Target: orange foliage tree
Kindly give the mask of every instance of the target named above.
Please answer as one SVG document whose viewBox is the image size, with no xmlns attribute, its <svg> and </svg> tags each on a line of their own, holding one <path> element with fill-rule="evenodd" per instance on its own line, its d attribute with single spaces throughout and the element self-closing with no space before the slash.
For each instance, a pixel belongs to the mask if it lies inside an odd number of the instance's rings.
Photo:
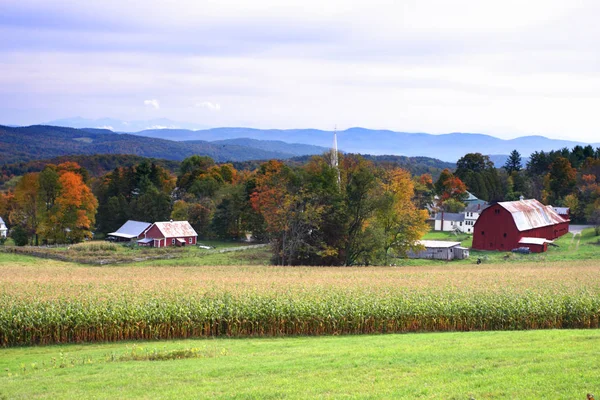
<svg viewBox="0 0 600 400">
<path fill-rule="evenodd" d="M 384 171 L 381 184 L 382 194 L 375 211 L 375 220 L 383 230 L 383 245 L 385 262 L 388 263 L 389 250 L 393 249 L 398 256 L 405 257 L 409 250 L 419 250 L 420 246 L 415 243 L 428 231 L 427 219 L 429 213 L 425 210 L 419 210 L 413 202 L 414 190 L 414 184 L 409 172 L 400 168 Z"/>
</svg>

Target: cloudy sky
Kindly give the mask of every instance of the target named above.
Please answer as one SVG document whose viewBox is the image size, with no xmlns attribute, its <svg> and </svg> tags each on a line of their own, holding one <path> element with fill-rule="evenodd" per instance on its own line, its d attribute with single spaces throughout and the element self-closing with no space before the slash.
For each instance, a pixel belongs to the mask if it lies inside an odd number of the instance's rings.
<svg viewBox="0 0 600 400">
<path fill-rule="evenodd" d="M 505 138 L 530 134 L 600 143 L 600 5 L 599 1 L 511 0 L 494 1 L 431 0 L 359 1 L 340 0 L 168 1 L 84 0 L 0 0 L 0 124 L 30 124 L 74 116 L 136 120 L 166 118 L 209 126 L 244 126 L 262 128 L 301 128 L 342 129 L 355 126 L 413 132 L 482 132 Z"/>
</svg>

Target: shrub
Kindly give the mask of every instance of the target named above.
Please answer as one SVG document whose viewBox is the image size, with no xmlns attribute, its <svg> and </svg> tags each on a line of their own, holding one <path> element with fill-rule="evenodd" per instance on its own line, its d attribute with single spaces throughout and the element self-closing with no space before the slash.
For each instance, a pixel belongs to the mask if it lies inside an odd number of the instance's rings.
<svg viewBox="0 0 600 400">
<path fill-rule="evenodd" d="M 18 225 L 14 227 L 13 227 L 10 232 L 11 236 L 14 241 L 16 246 L 24 246 L 28 244 L 28 235 L 26 231 L 22 226 Z"/>
</svg>

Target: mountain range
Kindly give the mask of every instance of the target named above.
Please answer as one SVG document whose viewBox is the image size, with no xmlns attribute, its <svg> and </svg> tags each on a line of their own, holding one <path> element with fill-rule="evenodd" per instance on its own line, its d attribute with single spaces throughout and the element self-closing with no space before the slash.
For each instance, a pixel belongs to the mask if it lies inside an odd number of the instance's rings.
<svg viewBox="0 0 600 400">
<path fill-rule="evenodd" d="M 471 152 L 478 152 L 488 155 L 499 161 L 504 159 L 513 150 L 518 150 L 525 160 L 533 151 L 544 151 L 557 150 L 565 147 L 572 148 L 577 145 L 591 144 L 595 147 L 599 147 L 600 143 L 586 143 L 574 141 L 553 139 L 542 136 L 525 136 L 514 139 L 506 140 L 483 134 L 473 133 L 452 133 L 436 135 L 424 133 L 411 133 L 386 130 L 374 130 L 362 128 L 352 128 L 338 132 L 339 149 L 346 152 L 377 155 L 391 154 L 396 155 L 433 157 L 450 162 L 454 162 L 465 154 Z M 126 132 L 135 135 L 179 141 L 221 141 L 233 139 L 244 139 L 247 145 L 247 139 L 275 141 L 324 147 L 329 149 L 332 145 L 333 132 L 314 129 L 261 129 L 228 127 L 207 129 L 197 124 L 169 120 L 164 118 L 145 121 L 124 121 L 106 118 L 93 120 L 78 117 L 52 121 L 46 125 L 67 126 L 77 128 L 94 128 L 111 127 L 114 132 Z M 263 146 L 258 148 L 281 151 L 269 146 L 254 141 L 253 146 Z M 245 145 L 238 140 L 236 145 Z"/>
<path fill-rule="evenodd" d="M 216 128 L 199 130 L 183 129 L 149 129 L 131 133 L 121 133 L 97 127 L 76 128 L 38 125 L 28 127 L 18 127 L 0 126 L 0 162 L 9 163 L 44 159 L 71 154 L 129 154 L 173 160 L 181 160 L 193 154 L 208 155 L 218 162 L 260 160 L 275 158 L 284 159 L 306 155 L 322 154 L 330 149 L 334 132 L 313 129 L 267 130 L 247 128 Z M 376 155 L 400 155 L 410 157 L 424 156 L 447 162 L 454 162 L 465 154 L 471 152 L 479 152 L 490 156 L 497 166 L 501 166 L 509 153 L 516 148 L 525 160 L 534 151 L 547 151 L 587 144 L 573 141 L 551 139 L 541 136 L 529 136 L 506 140 L 482 134 L 454 133 L 438 135 L 352 128 L 337 132 L 340 151 Z M 599 142 L 592 145 L 598 148 Z"/>
<path fill-rule="evenodd" d="M 302 154 L 321 154 L 329 149 L 315 146 L 300 145 L 301 151 L 295 148 L 293 144 L 283 143 L 262 143 L 257 147 L 239 145 L 235 143 L 212 143 L 200 140 L 185 142 L 127 134 L 119 134 L 109 130 L 95 129 L 81 129 L 38 125 L 27 127 L 14 127 L 0 126 L 0 163 L 4 164 L 53 158 L 59 156 L 81 154 L 85 155 L 100 154 L 127 154 L 171 160 L 182 160 L 187 157 L 196 154 L 209 156 L 218 162 L 277 159 L 287 159 Z"/>
<path fill-rule="evenodd" d="M 496 156 L 501 159 L 516 149 L 526 158 L 535 151 L 544 151 L 557 150 L 565 147 L 572 148 L 578 145 L 585 146 L 590 143 L 553 139 L 542 136 L 526 136 L 508 140 L 497 138 L 489 135 L 466 133 L 453 133 L 436 135 L 423 133 L 396 132 L 388 130 L 373 130 L 362 128 L 352 128 L 337 132 L 339 149 L 345 152 L 378 155 L 394 154 L 412 157 L 419 156 L 426 156 L 449 162 L 455 162 L 467 153 L 475 152 Z M 247 128 L 214 128 L 203 130 L 168 129 L 139 131 L 132 134 L 141 136 L 166 138 L 176 141 L 204 140 L 210 142 L 241 138 L 248 139 L 290 142 L 320 146 L 330 148 L 333 142 L 333 132 L 313 129 L 267 130 Z M 600 147 L 600 143 L 592 143 L 593 147 Z"/>
</svg>

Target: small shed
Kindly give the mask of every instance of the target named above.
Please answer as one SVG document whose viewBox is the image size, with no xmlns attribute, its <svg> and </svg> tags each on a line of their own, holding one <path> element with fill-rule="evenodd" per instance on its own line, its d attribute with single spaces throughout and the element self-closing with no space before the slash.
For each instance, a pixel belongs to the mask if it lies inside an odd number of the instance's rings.
<svg viewBox="0 0 600 400">
<path fill-rule="evenodd" d="M 150 223 L 131 220 L 129 220 L 116 231 L 108 234 L 107 236 L 113 240 L 120 242 L 123 241 L 130 241 L 135 240 L 142 236 L 146 229 L 148 229 L 151 225 Z"/>
<path fill-rule="evenodd" d="M 424 247 L 424 250 L 416 252 L 408 251 L 408 258 L 433 259 L 444 260 L 449 261 L 455 259 L 461 259 L 468 258 L 469 254 L 468 249 L 460 246 L 460 242 L 429 240 L 420 240 L 418 243 Z"/>
<path fill-rule="evenodd" d="M 528 237 L 524 237 L 519 240 L 519 244 L 523 247 L 528 247 L 532 253 L 539 253 L 547 251 L 548 242 L 549 243 L 553 242 L 552 241 L 542 238 Z"/>
</svg>

